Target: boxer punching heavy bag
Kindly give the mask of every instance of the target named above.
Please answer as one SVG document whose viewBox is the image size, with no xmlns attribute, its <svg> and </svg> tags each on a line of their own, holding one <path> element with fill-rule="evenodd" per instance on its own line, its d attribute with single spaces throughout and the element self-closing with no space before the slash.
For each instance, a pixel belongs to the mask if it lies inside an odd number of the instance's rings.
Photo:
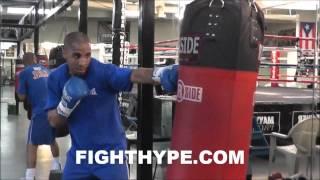
<svg viewBox="0 0 320 180">
<path fill-rule="evenodd" d="M 167 179 L 181 179 L 185 180 L 194 179 L 245 179 L 248 159 L 249 141 L 250 143 L 253 108 L 253 98 L 255 89 L 259 62 L 258 58 L 264 32 L 264 19 L 263 14 L 257 5 L 250 0 L 196 0 L 186 6 L 179 39 L 179 75 L 176 106 L 171 146 L 171 150 L 192 150 L 192 159 L 197 161 L 202 150 L 208 150 L 212 153 L 205 153 L 204 160 L 210 164 L 202 164 L 198 160 L 196 164 L 184 164 L 175 160 L 167 169 Z M 243 151 L 243 161 L 237 161 L 241 164 L 229 164 L 229 159 L 224 164 L 217 164 L 223 162 L 223 156 L 217 156 L 218 163 L 214 159 L 213 154 L 218 152 L 220 149 L 228 154 L 232 149 L 237 153 Z"/>
</svg>

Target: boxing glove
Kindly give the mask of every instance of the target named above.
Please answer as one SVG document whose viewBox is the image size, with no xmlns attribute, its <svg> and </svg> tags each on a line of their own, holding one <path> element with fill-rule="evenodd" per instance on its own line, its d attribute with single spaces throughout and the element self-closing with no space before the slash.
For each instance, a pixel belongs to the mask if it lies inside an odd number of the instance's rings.
<svg viewBox="0 0 320 180">
<path fill-rule="evenodd" d="M 177 87 L 178 75 L 178 65 L 171 65 L 169 66 L 168 66 L 157 68 L 154 70 L 154 74 L 153 76 L 155 81 L 161 82 L 160 83 L 163 88 L 165 92 L 176 92 Z"/>
<path fill-rule="evenodd" d="M 72 112 L 77 106 L 80 102 L 81 99 L 89 94 L 89 89 L 85 81 L 79 77 L 73 76 L 65 83 L 62 95 L 61 100 L 57 108 L 57 113 L 62 116 L 66 118 L 68 118 Z"/>
</svg>

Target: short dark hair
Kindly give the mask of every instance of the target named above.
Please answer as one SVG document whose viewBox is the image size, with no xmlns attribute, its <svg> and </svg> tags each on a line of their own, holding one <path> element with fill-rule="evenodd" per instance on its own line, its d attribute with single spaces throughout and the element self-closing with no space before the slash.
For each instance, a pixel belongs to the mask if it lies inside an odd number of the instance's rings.
<svg viewBox="0 0 320 180">
<path fill-rule="evenodd" d="M 63 46 L 58 46 L 54 48 L 53 47 L 50 51 L 49 58 L 49 69 L 53 69 L 56 68 L 62 64 L 66 62 L 66 61 L 63 56 Z"/>
<path fill-rule="evenodd" d="M 35 63 L 35 58 L 36 60 L 35 54 L 31 52 L 27 52 L 25 53 L 24 53 L 23 57 L 23 61 L 24 65 L 30 65 Z"/>
<path fill-rule="evenodd" d="M 90 41 L 89 37 L 85 34 L 81 32 L 72 32 L 68 34 L 67 34 L 64 39 L 64 48 L 71 48 L 74 43 L 89 43 Z"/>
</svg>

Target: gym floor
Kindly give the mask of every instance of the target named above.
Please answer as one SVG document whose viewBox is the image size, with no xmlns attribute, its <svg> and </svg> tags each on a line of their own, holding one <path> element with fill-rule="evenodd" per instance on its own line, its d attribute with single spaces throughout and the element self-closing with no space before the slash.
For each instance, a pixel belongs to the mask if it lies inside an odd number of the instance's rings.
<svg viewBox="0 0 320 180">
<path fill-rule="evenodd" d="M 3 86 L 1 92 L 1 168 L 1 180 L 9 180 L 20 179 L 24 176 L 26 165 L 25 166 L 26 152 L 26 137 L 29 121 L 21 103 L 20 104 L 20 111 L 19 115 L 8 115 L 8 103 L 14 103 L 14 88 L 10 86 Z M 40 146 L 38 151 L 37 172 L 37 179 L 48 179 L 52 156 L 51 157 L 50 146 Z M 267 179 L 268 171 L 268 160 L 261 158 L 254 158 L 251 162 L 253 178 L 261 180 Z M 68 136 L 64 138 L 60 138 L 57 140 L 60 148 L 60 158 L 63 167 L 66 158 L 65 154 L 70 146 L 70 137 Z M 283 156 L 278 155 L 276 162 L 273 167 L 273 171 L 281 172 L 285 177 L 287 174 L 287 166 Z M 312 179 L 320 179 L 320 159 L 319 154 L 314 158 L 315 162 L 313 166 Z M 156 172 L 155 179 L 164 180 L 165 166 L 159 165 Z M 136 175 L 136 166 L 131 164 L 130 179 L 135 179 Z M 168 143 L 158 143 L 154 145 L 154 149 L 160 149 L 168 147 Z M 299 172 L 304 172 L 305 162 L 301 162 L 302 164 Z"/>
</svg>

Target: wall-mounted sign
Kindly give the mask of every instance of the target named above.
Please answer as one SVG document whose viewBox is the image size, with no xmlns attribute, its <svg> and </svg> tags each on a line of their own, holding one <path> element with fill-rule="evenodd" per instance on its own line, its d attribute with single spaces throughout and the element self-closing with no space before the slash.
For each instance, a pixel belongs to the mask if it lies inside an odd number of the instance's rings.
<svg viewBox="0 0 320 180">
<path fill-rule="evenodd" d="M 320 118 L 320 111 L 316 111 L 316 113 L 311 111 L 293 111 L 292 114 L 292 121 L 291 119 L 292 126 L 293 126 L 299 122 L 300 122 L 307 119 L 312 118 L 312 114 L 313 114 L 316 116 L 314 117 Z"/>
<path fill-rule="evenodd" d="M 257 123 L 260 128 L 263 132 L 264 134 L 268 134 L 272 132 L 280 132 L 280 112 L 254 112 L 254 115 L 256 118 Z"/>
</svg>

